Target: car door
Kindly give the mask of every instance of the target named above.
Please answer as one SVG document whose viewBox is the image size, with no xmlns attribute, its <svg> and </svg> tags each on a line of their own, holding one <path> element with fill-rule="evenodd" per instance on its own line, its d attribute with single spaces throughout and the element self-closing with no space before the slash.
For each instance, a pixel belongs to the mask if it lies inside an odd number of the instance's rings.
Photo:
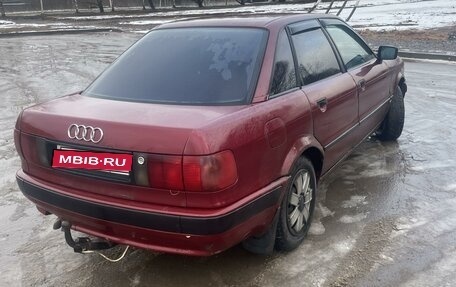
<svg viewBox="0 0 456 287">
<path fill-rule="evenodd" d="M 359 104 L 359 113 L 360 127 L 358 136 L 360 140 L 372 133 L 377 126 L 381 123 L 388 109 L 390 97 L 388 67 L 385 63 L 379 63 L 375 55 L 363 40 L 349 27 L 339 20 L 335 19 L 324 19 L 322 22 L 326 30 L 332 39 L 338 51 L 346 69 L 357 85 Z"/>
<path fill-rule="evenodd" d="M 288 25 L 288 30 L 291 37 L 295 53 L 298 77 L 298 81 L 303 91 L 311 104 L 314 132 L 316 138 L 325 149 L 325 158 L 323 172 L 329 169 L 343 157 L 356 143 L 353 133 L 359 124 L 358 115 L 358 101 L 355 82 L 349 74 L 343 72 L 340 61 L 338 61 L 334 48 L 317 20 L 310 20 Z"/>
</svg>

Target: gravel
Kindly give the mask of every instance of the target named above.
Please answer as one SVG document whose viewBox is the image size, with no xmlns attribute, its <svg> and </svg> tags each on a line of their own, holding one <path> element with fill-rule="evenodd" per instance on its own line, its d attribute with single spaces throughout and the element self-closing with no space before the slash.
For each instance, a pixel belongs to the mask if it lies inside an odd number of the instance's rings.
<svg viewBox="0 0 456 287">
<path fill-rule="evenodd" d="M 376 48 L 381 45 L 392 45 L 404 50 L 416 52 L 426 52 L 450 55 L 456 55 L 456 26 L 451 26 L 449 27 L 445 27 L 426 30 L 416 30 L 394 31 L 379 31 L 381 32 L 366 30 L 362 30 L 358 31 L 369 44 L 372 48 Z"/>
</svg>

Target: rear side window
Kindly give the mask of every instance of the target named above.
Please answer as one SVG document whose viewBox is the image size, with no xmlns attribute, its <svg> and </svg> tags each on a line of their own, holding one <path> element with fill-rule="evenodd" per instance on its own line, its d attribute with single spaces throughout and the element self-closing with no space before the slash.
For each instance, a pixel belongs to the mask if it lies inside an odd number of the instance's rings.
<svg viewBox="0 0 456 287">
<path fill-rule="evenodd" d="M 272 79 L 271 90 L 270 94 L 273 95 L 278 94 L 296 87 L 296 77 L 294 63 L 291 48 L 287 34 L 284 29 L 279 35 L 276 51 L 274 63 L 274 70 Z"/>
<path fill-rule="evenodd" d="M 267 31 L 253 28 L 178 28 L 170 29 L 154 30 L 141 39 L 128 50 L 92 83 L 83 94 L 90 96 L 118 100 L 175 104 L 212 105 L 219 105 L 242 104 L 248 101 L 255 87 L 267 37 Z"/>
<path fill-rule="evenodd" d="M 338 62 L 329 42 L 322 30 L 320 28 L 312 30 L 306 31 L 292 36 L 294 45 L 295 47 L 299 70 L 298 73 L 301 79 L 302 84 L 305 85 L 327 78 L 340 72 L 340 68 Z"/>
<path fill-rule="evenodd" d="M 326 26 L 326 29 L 330 35 L 334 42 L 338 50 L 347 69 L 349 69 L 369 61 L 376 56 L 370 51 L 359 37 L 350 29 L 344 25 L 330 25 Z"/>
</svg>

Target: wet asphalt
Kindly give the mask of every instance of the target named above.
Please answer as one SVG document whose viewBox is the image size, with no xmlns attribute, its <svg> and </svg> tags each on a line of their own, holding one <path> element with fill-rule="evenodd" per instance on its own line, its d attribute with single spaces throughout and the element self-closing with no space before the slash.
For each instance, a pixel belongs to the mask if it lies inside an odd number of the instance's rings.
<svg viewBox="0 0 456 287">
<path fill-rule="evenodd" d="M 20 192 L 15 182 L 15 172 L 19 167 L 19 159 L 14 149 L 12 131 L 16 117 L 22 108 L 72 92 L 84 89 L 117 55 L 139 38 L 141 34 L 127 33 L 93 34 L 3 38 L 0 43 L 0 286 L 305 286 L 455 286 L 456 274 L 456 64 L 447 62 L 406 61 L 406 76 L 409 90 L 406 96 L 406 122 L 402 136 L 395 143 L 382 143 L 372 138 L 361 144 L 350 157 L 320 183 L 316 212 L 308 238 L 297 250 L 287 253 L 278 253 L 265 257 L 250 254 L 237 246 L 221 254 L 207 258 L 197 258 L 155 253 L 142 250 L 131 250 L 119 263 L 109 263 L 96 254 L 84 255 L 76 254 L 64 243 L 63 232 L 52 230 L 53 216 L 43 217 Z M 108 251 L 108 255 L 115 257 L 122 249 Z"/>
</svg>

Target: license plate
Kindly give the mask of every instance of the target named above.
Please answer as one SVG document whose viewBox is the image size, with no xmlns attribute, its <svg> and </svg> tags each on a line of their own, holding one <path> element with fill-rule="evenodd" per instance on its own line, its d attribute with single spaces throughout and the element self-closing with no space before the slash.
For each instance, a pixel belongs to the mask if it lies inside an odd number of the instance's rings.
<svg viewBox="0 0 456 287">
<path fill-rule="evenodd" d="M 82 169 L 108 171 L 125 172 L 130 172 L 132 167 L 132 155 L 130 154 L 95 152 L 86 151 L 66 150 L 56 149 L 53 154 L 52 167 L 58 168 Z"/>
</svg>

